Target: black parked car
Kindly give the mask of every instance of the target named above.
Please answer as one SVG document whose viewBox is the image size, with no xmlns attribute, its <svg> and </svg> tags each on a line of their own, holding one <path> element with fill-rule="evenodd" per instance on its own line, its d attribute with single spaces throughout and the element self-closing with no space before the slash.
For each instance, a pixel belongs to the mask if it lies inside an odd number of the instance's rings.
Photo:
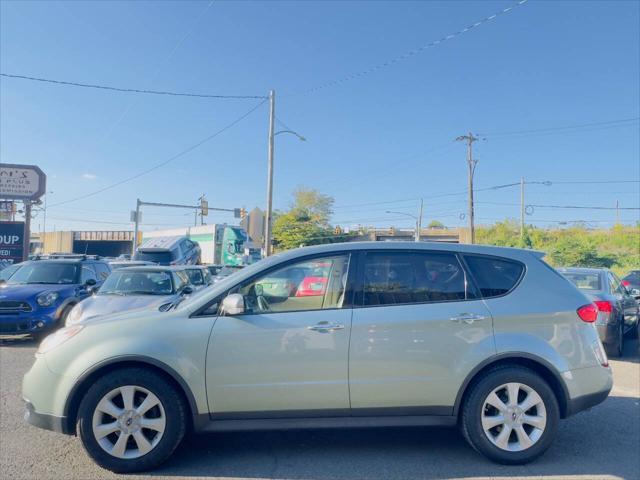
<svg viewBox="0 0 640 480">
<path fill-rule="evenodd" d="M 598 315 L 595 324 L 608 355 L 618 357 L 622 355 L 624 338 L 625 334 L 635 335 L 638 323 L 639 307 L 634 298 L 616 275 L 608 269 L 602 268 L 562 268 L 557 270 L 573 283 L 591 299 L 598 309 Z"/>
<path fill-rule="evenodd" d="M 626 276 L 622 278 L 622 283 L 631 293 L 636 299 L 636 300 L 640 300 L 640 270 L 631 270 Z"/>
</svg>

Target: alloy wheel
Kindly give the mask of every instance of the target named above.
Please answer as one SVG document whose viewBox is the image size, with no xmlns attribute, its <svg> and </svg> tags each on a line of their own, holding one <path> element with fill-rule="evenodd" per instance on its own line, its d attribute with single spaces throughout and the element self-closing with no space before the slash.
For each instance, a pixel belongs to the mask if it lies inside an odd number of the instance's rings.
<svg viewBox="0 0 640 480">
<path fill-rule="evenodd" d="M 164 408 L 157 396 L 147 389 L 139 386 L 127 385 L 112 390 L 102 397 L 94 409 L 92 424 L 92 430 L 96 440 L 102 449 L 114 457 L 122 459 L 133 459 L 138 458 L 152 451 L 159 443 L 164 433 L 166 426 L 166 417 Z"/>
<path fill-rule="evenodd" d="M 496 446 L 502 450 L 516 452 L 525 450 L 533 446 L 543 435 L 547 421 L 547 413 L 542 397 L 532 388 L 522 383 L 513 382 L 502 385 L 494 389 L 486 398 L 483 405 L 481 419 L 483 430 L 488 439 Z"/>
</svg>

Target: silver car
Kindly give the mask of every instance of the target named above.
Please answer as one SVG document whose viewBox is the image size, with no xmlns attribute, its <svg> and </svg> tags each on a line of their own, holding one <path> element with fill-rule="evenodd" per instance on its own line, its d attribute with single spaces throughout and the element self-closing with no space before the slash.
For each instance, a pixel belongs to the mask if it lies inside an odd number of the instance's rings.
<svg viewBox="0 0 640 480">
<path fill-rule="evenodd" d="M 43 341 L 22 385 L 28 423 L 68 434 L 78 433 L 87 453 L 101 466 L 119 473 L 152 469 L 171 455 L 187 431 L 206 432 L 265 429 L 420 425 L 459 426 L 472 447 L 497 463 L 520 464 L 533 460 L 549 448 L 561 420 L 604 401 L 612 387 L 612 373 L 594 325 L 598 310 L 578 289 L 541 260 L 541 253 L 526 250 L 451 244 L 370 242 L 323 245 L 289 251 L 258 262 L 195 294 L 167 311 L 147 310 L 116 314 L 60 330 Z"/>
<path fill-rule="evenodd" d="M 105 315 L 143 308 L 169 308 L 173 303 L 180 302 L 184 295 L 192 294 L 195 288 L 190 285 L 187 275 L 181 268 L 153 266 L 139 266 L 115 269 L 107 278 L 97 293 L 87 298 L 75 305 L 67 317 L 65 325 L 68 326 L 98 318 Z"/>
</svg>

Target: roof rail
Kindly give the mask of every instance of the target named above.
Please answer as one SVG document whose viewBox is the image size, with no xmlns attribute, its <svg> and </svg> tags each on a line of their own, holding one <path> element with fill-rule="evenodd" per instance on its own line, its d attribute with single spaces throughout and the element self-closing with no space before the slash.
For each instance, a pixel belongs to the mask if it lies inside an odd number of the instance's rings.
<svg viewBox="0 0 640 480">
<path fill-rule="evenodd" d="M 91 259 L 96 260 L 101 258 L 101 256 L 97 255 L 80 254 L 68 253 L 52 253 L 50 254 L 41 254 L 33 256 L 30 260 L 40 260 L 63 259 L 71 259 L 86 260 Z"/>
</svg>

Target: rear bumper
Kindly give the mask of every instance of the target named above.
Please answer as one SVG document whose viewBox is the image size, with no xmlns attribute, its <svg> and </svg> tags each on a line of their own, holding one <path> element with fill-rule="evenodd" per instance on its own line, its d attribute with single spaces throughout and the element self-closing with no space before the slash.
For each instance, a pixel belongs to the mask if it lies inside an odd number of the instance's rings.
<svg viewBox="0 0 640 480">
<path fill-rule="evenodd" d="M 570 400 L 568 407 L 567 413 L 567 417 L 591 408 L 605 401 L 608 396 L 610 392 L 610 389 L 581 396 Z"/>
<path fill-rule="evenodd" d="M 615 344 L 618 340 L 619 323 L 609 323 L 604 325 L 596 325 L 597 332 L 602 343 L 611 344 Z"/>
<path fill-rule="evenodd" d="M 610 367 L 596 366 L 592 367 L 574 370 L 563 373 L 563 377 L 566 383 L 569 395 L 567 406 L 566 417 L 570 416 L 593 407 L 605 401 L 609 394 L 613 386 L 613 379 L 612 372 Z"/>
</svg>

